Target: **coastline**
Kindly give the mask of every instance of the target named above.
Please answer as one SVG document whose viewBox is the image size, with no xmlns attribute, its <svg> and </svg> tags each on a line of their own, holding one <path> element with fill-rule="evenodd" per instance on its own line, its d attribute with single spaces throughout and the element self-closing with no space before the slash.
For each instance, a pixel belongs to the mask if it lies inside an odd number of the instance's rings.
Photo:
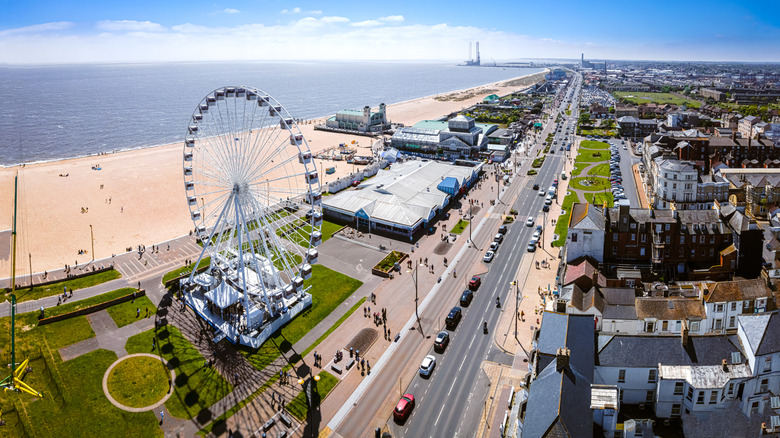
<svg viewBox="0 0 780 438">
<path fill-rule="evenodd" d="M 94 260 L 110 258 L 112 254 L 124 253 L 130 246 L 158 244 L 186 234 L 193 228 L 183 186 L 182 161 L 183 142 L 124 149 L 86 156 L 0 167 L 0 203 L 8 213 L 0 217 L 0 277 L 6 277 L 10 271 L 10 229 L 12 225 L 13 177 L 19 170 L 19 191 L 17 255 L 17 275 L 29 275 L 31 263 L 33 273 L 91 260 L 92 235 L 94 235 Z M 438 118 L 472 105 L 483 98 L 479 90 L 496 89 L 502 94 L 520 90 L 527 86 L 500 86 L 520 79 L 540 75 L 543 71 L 496 82 L 412 99 L 388 105 L 388 118 L 395 123 L 413 124 L 420 120 Z M 372 138 L 313 130 L 314 126 L 332 115 L 305 120 L 299 127 L 313 153 L 355 140 L 358 155 L 371 155 Z M 336 173 L 322 178 L 324 183 L 349 174 L 362 167 L 339 161 L 320 160 L 318 167 L 324 165 L 336 167 Z M 461 101 L 435 99 L 441 96 L 463 95 L 471 93 L 469 98 Z M 86 250 L 85 254 L 78 255 L 78 250 Z M 99 164 L 102 170 L 91 169 Z"/>
</svg>

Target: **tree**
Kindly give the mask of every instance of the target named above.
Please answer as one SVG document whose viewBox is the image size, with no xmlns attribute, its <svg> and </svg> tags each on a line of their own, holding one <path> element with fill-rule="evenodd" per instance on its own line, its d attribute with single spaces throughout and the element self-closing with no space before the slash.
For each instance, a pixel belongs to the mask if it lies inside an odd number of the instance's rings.
<svg viewBox="0 0 780 438">
<path fill-rule="evenodd" d="M 661 90 L 664 93 L 669 93 L 671 91 L 671 87 L 667 85 L 662 87 Z"/>
</svg>

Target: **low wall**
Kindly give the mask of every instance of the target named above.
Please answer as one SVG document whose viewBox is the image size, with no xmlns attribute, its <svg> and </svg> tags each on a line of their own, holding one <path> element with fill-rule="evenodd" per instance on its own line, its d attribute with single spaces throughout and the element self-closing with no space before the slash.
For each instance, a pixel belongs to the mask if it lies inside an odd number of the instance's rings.
<svg viewBox="0 0 780 438">
<path fill-rule="evenodd" d="M 169 280 L 164 283 L 164 286 L 167 288 L 174 286 L 174 290 L 178 290 L 180 280 L 191 275 L 191 271 L 184 274 L 179 275 L 179 276 Z M 208 269 L 211 265 L 207 265 L 202 267 L 196 271 L 196 275 L 201 273 Z"/>
<path fill-rule="evenodd" d="M 38 325 L 44 325 L 69 319 L 75 317 L 90 314 L 105 309 L 114 305 L 133 300 L 139 297 L 145 296 L 145 290 L 141 290 L 134 293 L 119 297 L 109 301 L 68 313 L 45 318 L 39 320 Z"/>
<path fill-rule="evenodd" d="M 376 268 L 377 267 L 372 267 L 371 271 L 373 275 L 375 275 L 386 278 L 389 278 L 392 271 L 393 271 L 393 267 L 392 267 L 387 271 L 386 272 Z M 403 254 L 399 260 L 396 263 L 400 264 L 408 258 L 409 258 L 409 254 L 405 253 L 401 253 Z M 381 261 L 377 264 L 381 263 Z"/>
</svg>

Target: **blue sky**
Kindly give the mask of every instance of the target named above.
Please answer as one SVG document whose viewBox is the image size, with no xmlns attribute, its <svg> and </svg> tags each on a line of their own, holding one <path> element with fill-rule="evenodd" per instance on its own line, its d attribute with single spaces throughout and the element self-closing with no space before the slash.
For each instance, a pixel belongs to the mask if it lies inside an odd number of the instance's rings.
<svg viewBox="0 0 780 438">
<path fill-rule="evenodd" d="M 396 1 L 392 2 L 236 0 L 221 1 L 181 0 L 88 1 L 72 2 L 45 0 L 16 1 L 0 0 L 0 63 L 139 62 L 149 61 L 321 59 L 461 60 L 467 56 L 468 41 L 480 40 L 483 59 L 576 58 L 584 51 L 586 58 L 735 61 L 780 61 L 780 2 L 717 0 L 707 2 L 659 1 L 586 2 L 569 0 L 547 2 L 501 1 L 465 2 Z"/>
</svg>

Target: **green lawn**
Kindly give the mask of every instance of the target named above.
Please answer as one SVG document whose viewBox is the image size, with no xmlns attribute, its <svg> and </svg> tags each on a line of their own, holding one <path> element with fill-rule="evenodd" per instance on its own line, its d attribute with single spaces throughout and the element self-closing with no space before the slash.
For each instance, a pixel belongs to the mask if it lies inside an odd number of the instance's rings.
<svg viewBox="0 0 780 438">
<path fill-rule="evenodd" d="M 675 95 L 671 93 L 651 92 L 635 92 L 613 92 L 614 97 L 619 100 L 623 100 L 630 103 L 637 105 L 644 103 L 669 104 L 679 105 L 677 106 L 685 105 L 694 108 L 698 108 L 702 105 L 700 102 Z"/>
<path fill-rule="evenodd" d="M 533 168 L 539 168 L 543 165 L 545 158 L 544 154 L 543 156 L 540 157 L 533 160 L 532 165 Z"/>
<path fill-rule="evenodd" d="M 109 270 L 93 274 L 78 278 L 65 280 L 41 286 L 35 286 L 31 289 L 29 288 L 17 289 L 16 294 L 17 302 L 21 302 L 38 299 L 63 293 L 64 286 L 75 291 L 107 282 L 122 277 L 118 270 Z M 10 300 L 10 295 L 6 295 L 5 298 Z"/>
<path fill-rule="evenodd" d="M 109 402 L 102 391 L 102 379 L 107 368 L 118 358 L 114 352 L 100 349 L 63 363 L 58 354 L 46 351 L 30 363 L 34 371 L 24 380 L 45 396 L 39 400 L 26 394 L 5 393 L 0 396 L 3 408 L 3 418 L 7 423 L 0 431 L 0 437 L 105 437 L 109 436 L 162 437 L 163 433 L 159 427 L 154 412 L 132 413 L 118 409 Z"/>
<path fill-rule="evenodd" d="M 609 207 L 613 207 L 614 203 L 614 198 L 611 192 L 602 192 L 598 193 L 585 193 L 584 196 L 587 203 L 602 205 L 606 204 L 608 208 Z"/>
<path fill-rule="evenodd" d="M 126 287 L 82 300 L 71 302 L 66 302 L 66 304 L 45 309 L 45 316 L 49 317 L 72 312 L 98 304 L 106 302 L 125 295 L 131 294 L 138 290 L 134 288 Z M 38 317 L 38 312 L 31 312 L 28 314 Z"/>
<path fill-rule="evenodd" d="M 171 271 L 170 271 L 163 276 L 162 283 L 164 284 L 168 281 L 178 277 L 183 274 L 192 272 L 192 266 L 184 266 Z M 197 269 L 210 265 L 210 257 L 204 257 L 200 262 Z M 196 258 L 193 262 L 193 265 L 197 260 Z"/>
<path fill-rule="evenodd" d="M 458 235 L 462 233 L 468 225 L 470 221 L 466 221 L 462 219 L 460 219 L 456 225 L 452 228 L 450 232 Z"/>
<path fill-rule="evenodd" d="M 613 129 L 602 129 L 597 128 L 593 129 L 578 129 L 577 134 L 581 136 L 594 135 L 605 137 L 617 137 L 617 132 Z"/>
<path fill-rule="evenodd" d="M 319 373 L 320 381 L 316 383 L 316 391 L 312 391 L 312 396 L 311 405 L 315 408 L 320 405 L 321 401 L 325 399 L 331 390 L 335 387 L 339 380 L 327 371 L 323 370 Z M 286 405 L 286 410 L 302 422 L 306 421 L 309 410 L 305 391 L 302 391 Z"/>
<path fill-rule="evenodd" d="M 391 270 L 394 266 L 405 254 L 401 252 L 397 251 L 392 251 L 379 262 L 376 264 L 375 268 L 386 272 Z"/>
<path fill-rule="evenodd" d="M 578 154 L 574 162 L 586 162 L 590 163 L 601 162 L 605 162 L 609 160 L 610 155 L 608 151 L 598 150 L 580 149 Z"/>
<path fill-rule="evenodd" d="M 165 404 L 172 415 L 182 418 L 191 419 L 204 409 L 209 407 L 232 391 L 232 385 L 227 381 L 214 369 L 206 366 L 204 358 L 181 333 L 175 326 L 167 325 L 157 330 L 157 346 L 152 350 L 152 340 L 155 334 L 154 330 L 145 331 L 129 338 L 125 346 L 128 353 L 147 353 L 158 354 L 165 358 L 176 372 L 176 376 L 174 392 Z"/>
<path fill-rule="evenodd" d="M 163 398 L 172 385 L 170 370 L 158 359 L 146 356 L 137 356 L 124 359 L 114 367 L 109 375 L 107 383 L 109 391 L 114 399 L 123 405 L 130 407 L 141 408 L 155 404 Z"/>
<path fill-rule="evenodd" d="M 282 351 L 287 351 L 309 331 L 326 317 L 348 297 L 364 283 L 360 281 L 320 265 L 313 265 L 312 277 L 304 283 L 313 287 L 309 290 L 313 303 L 309 310 L 299 315 L 277 332 L 257 350 L 251 351 L 247 349 L 241 351 L 256 369 L 262 370 L 276 359 Z"/>
<path fill-rule="evenodd" d="M 601 150 L 605 150 L 609 148 L 609 144 L 601 141 L 583 140 L 580 144 L 580 148 L 591 149 Z"/>
<path fill-rule="evenodd" d="M 145 318 L 148 314 L 152 319 L 157 311 L 157 309 L 148 297 L 143 296 L 131 301 L 127 301 L 108 308 L 107 311 L 119 328 Z M 137 310 L 140 310 L 140 316 L 137 316 Z"/>
<path fill-rule="evenodd" d="M 552 242 L 551 246 L 563 246 L 567 236 L 568 226 L 572 204 L 579 201 L 578 197 L 575 192 L 570 192 L 565 197 L 562 204 L 563 213 L 558 217 L 555 228 L 555 233 L 559 236 L 557 240 Z"/>
<path fill-rule="evenodd" d="M 610 187 L 610 183 L 608 179 L 604 178 L 591 176 L 583 177 L 573 178 L 569 183 L 569 187 L 574 189 L 593 192 L 598 191 L 602 191 Z M 586 185 L 585 183 L 591 183 Z"/>
<path fill-rule="evenodd" d="M 609 163 L 603 163 L 594 166 L 588 170 L 587 174 L 593 176 L 598 176 L 609 177 L 610 173 Z"/>
<path fill-rule="evenodd" d="M 580 163 L 575 162 L 574 167 L 571 172 L 571 176 L 574 177 L 579 176 L 583 170 L 592 164 L 593 163 L 585 162 L 578 162 Z"/>
</svg>

